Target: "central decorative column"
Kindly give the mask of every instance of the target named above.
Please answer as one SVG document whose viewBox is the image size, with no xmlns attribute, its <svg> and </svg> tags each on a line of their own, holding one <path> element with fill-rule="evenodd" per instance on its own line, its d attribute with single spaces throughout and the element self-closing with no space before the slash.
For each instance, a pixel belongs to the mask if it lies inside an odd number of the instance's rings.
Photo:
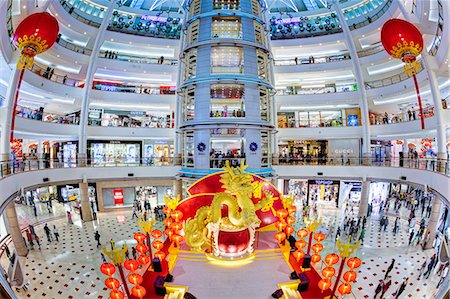
<svg viewBox="0 0 450 299">
<path fill-rule="evenodd" d="M 239 165 L 244 157 L 251 172 L 266 176 L 271 176 L 271 141 L 274 128 L 272 71 L 270 50 L 263 17 L 264 6 L 258 0 L 191 0 L 186 3 L 186 18 L 182 45 L 180 81 L 178 102 L 182 108 L 178 129 L 181 135 L 182 174 L 192 176 L 203 176 L 223 167 L 227 159 L 233 167 Z"/>
</svg>

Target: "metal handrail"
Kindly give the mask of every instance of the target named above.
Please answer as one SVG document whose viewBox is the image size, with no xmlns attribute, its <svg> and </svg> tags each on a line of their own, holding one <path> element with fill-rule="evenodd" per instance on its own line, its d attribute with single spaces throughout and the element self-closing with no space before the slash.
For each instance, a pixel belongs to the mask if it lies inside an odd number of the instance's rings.
<svg viewBox="0 0 450 299">
<path fill-rule="evenodd" d="M 409 75 L 404 72 L 401 72 L 401 73 L 394 75 L 390 77 L 372 81 L 366 82 L 365 83 L 365 87 L 368 89 L 378 88 L 392 85 L 409 79 L 410 77 Z M 420 73 L 424 68 L 422 61 L 420 61 L 419 63 L 420 69 L 419 67 L 418 73 Z"/>
<path fill-rule="evenodd" d="M 430 56 L 435 56 L 437 53 L 442 42 L 443 30 L 444 24 L 444 20 L 443 13 L 444 15 L 443 9 L 443 5 L 441 0 L 437 0 L 438 8 L 438 22 L 435 37 L 433 41 L 432 45 L 429 51 Z"/>
<path fill-rule="evenodd" d="M 84 81 L 73 78 L 71 78 L 66 75 L 62 75 L 54 74 L 50 76 L 49 72 L 41 66 L 39 65 L 35 62 L 32 67 L 31 72 L 32 72 L 44 78 L 54 82 L 70 86 L 82 88 L 84 83 Z"/>
</svg>

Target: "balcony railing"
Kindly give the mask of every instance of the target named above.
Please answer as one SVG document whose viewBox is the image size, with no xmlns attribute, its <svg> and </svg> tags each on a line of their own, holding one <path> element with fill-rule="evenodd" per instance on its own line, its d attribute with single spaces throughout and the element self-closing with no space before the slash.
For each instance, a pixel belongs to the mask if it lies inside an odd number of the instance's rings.
<svg viewBox="0 0 450 299">
<path fill-rule="evenodd" d="M 16 106 L 16 116 L 23 118 L 28 119 L 46 122 L 62 124 L 72 124 L 79 125 L 79 118 L 74 115 L 65 115 L 45 112 L 30 108 L 21 106 Z"/>
<path fill-rule="evenodd" d="M 365 85 L 366 89 L 370 89 L 383 87 L 392 85 L 409 79 L 411 77 L 404 72 L 401 72 L 401 73 L 394 75 L 390 77 L 381 79 L 367 82 L 365 82 Z M 423 64 L 420 60 L 419 64 L 420 68 L 419 67 L 418 73 L 420 72 L 424 69 Z"/>
<path fill-rule="evenodd" d="M 140 56 L 126 55 L 118 52 L 117 51 L 115 56 L 110 56 L 111 51 L 101 51 L 99 55 L 100 58 L 110 59 L 114 60 L 125 61 L 133 63 L 152 64 L 176 65 L 178 64 L 178 60 L 174 59 L 161 58 L 156 58 L 144 57 Z"/>
<path fill-rule="evenodd" d="M 52 81 L 58 83 L 70 86 L 82 88 L 84 84 L 84 80 L 80 80 L 73 78 L 71 78 L 66 75 L 61 75 L 55 74 L 51 72 L 51 68 L 43 69 L 45 68 L 38 65 L 39 64 L 34 63 L 32 68 L 31 71 L 36 74 L 44 78 Z"/>
<path fill-rule="evenodd" d="M 0 177 L 2 178 L 11 175 L 24 172 L 37 170 L 66 168 L 83 167 L 147 167 L 174 166 L 174 161 L 172 157 L 162 157 L 160 158 L 149 158 L 126 160 L 128 159 L 118 159 L 100 163 L 91 159 L 77 159 L 73 160 L 55 159 L 42 159 L 32 158 L 3 161 L 0 161 Z M 364 159 L 356 157 L 336 158 L 329 158 L 319 159 L 306 157 L 302 159 L 289 157 L 279 157 L 280 165 L 291 165 L 293 166 L 306 165 L 350 166 L 397 167 L 425 170 L 440 173 L 449 176 L 449 168 L 450 164 L 448 159 L 438 159 L 434 158 L 426 159 L 401 159 L 397 158 L 391 159 Z M 238 161 L 242 158 L 230 158 Z M 222 161 L 226 160 L 225 157 Z"/>
<path fill-rule="evenodd" d="M 444 12 L 443 7 L 442 0 L 437 0 L 438 10 L 438 18 L 437 27 L 434 39 L 430 50 L 429 53 L 431 56 L 435 56 L 437 53 L 440 46 L 442 42 L 443 33 L 444 21 Z"/>
</svg>

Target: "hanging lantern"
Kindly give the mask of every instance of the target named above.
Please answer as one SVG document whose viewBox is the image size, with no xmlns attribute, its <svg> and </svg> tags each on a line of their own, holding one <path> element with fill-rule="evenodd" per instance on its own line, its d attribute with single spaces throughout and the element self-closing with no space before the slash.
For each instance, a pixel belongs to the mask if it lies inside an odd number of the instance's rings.
<svg viewBox="0 0 450 299">
<path fill-rule="evenodd" d="M 279 243 L 283 242 L 286 238 L 286 234 L 283 232 L 278 232 L 275 234 L 275 238 Z"/>
<path fill-rule="evenodd" d="M 143 243 L 146 239 L 146 238 L 145 234 L 139 232 L 134 234 L 134 239 L 139 243 Z"/>
<path fill-rule="evenodd" d="M 113 277 L 109 277 L 105 279 L 105 284 L 107 288 L 112 289 L 114 290 L 119 288 L 120 284 L 120 282 L 115 278 Z"/>
<path fill-rule="evenodd" d="M 137 273 L 132 273 L 128 275 L 128 281 L 133 284 L 135 285 L 139 285 L 142 284 L 143 280 L 143 276 Z"/>
<path fill-rule="evenodd" d="M 313 254 L 311 257 L 311 261 L 314 263 L 316 263 L 320 261 L 321 259 L 320 255 L 318 254 Z"/>
<path fill-rule="evenodd" d="M 357 276 L 355 271 L 352 270 L 350 271 L 345 272 L 343 276 L 344 280 L 344 281 L 349 282 L 355 282 L 356 280 L 356 276 Z"/>
<path fill-rule="evenodd" d="M 183 228 L 183 227 L 182 223 L 178 222 L 173 222 L 175 223 L 172 223 L 170 227 L 173 231 L 177 232 Z"/>
<path fill-rule="evenodd" d="M 104 275 L 108 276 L 112 276 L 115 273 L 116 269 L 114 265 L 115 264 L 109 263 L 104 263 L 100 266 L 100 270 Z"/>
<path fill-rule="evenodd" d="M 330 278 L 334 276 L 336 271 L 333 267 L 329 266 L 325 267 L 322 271 L 323 276 L 326 278 Z"/>
<path fill-rule="evenodd" d="M 141 243 L 139 244 L 137 244 L 136 247 L 136 251 L 142 254 L 145 254 L 146 253 L 148 249 L 146 245 Z"/>
<path fill-rule="evenodd" d="M 402 19 L 391 19 L 384 24 L 381 33 L 381 41 L 385 50 L 393 57 L 401 60 L 405 63 L 404 70 L 408 75 L 413 77 L 419 104 L 419 112 L 421 119 L 421 124 L 423 130 L 424 128 L 424 117 L 418 82 L 417 81 L 416 75 L 420 68 L 416 59 L 422 51 L 424 46 L 423 38 L 421 33 L 416 26 Z"/>
<path fill-rule="evenodd" d="M 321 279 L 318 284 L 319 288 L 322 292 L 330 288 L 332 284 L 331 280 L 329 279 Z"/>
<path fill-rule="evenodd" d="M 306 245 L 306 241 L 302 240 L 299 240 L 295 242 L 295 246 L 299 249 L 300 249 L 304 248 L 307 244 Z"/>
<path fill-rule="evenodd" d="M 153 242 L 152 243 L 153 248 L 154 248 L 158 251 L 162 249 L 164 247 L 164 243 L 158 240 L 157 240 Z"/>
<path fill-rule="evenodd" d="M 129 271 L 133 272 L 139 269 L 139 262 L 133 259 L 129 259 L 124 262 L 124 267 Z"/>
<path fill-rule="evenodd" d="M 314 239 L 318 242 L 319 242 L 323 241 L 326 237 L 326 234 L 322 233 L 315 233 L 314 235 Z"/>
<path fill-rule="evenodd" d="M 110 294 L 110 298 L 113 299 L 124 299 L 124 293 L 119 290 L 112 290 Z"/>
<path fill-rule="evenodd" d="M 319 243 L 315 243 L 317 244 L 312 245 L 312 250 L 316 253 L 318 253 L 324 249 L 324 245 Z"/>
<path fill-rule="evenodd" d="M 144 297 L 146 293 L 146 289 L 144 287 L 137 285 L 132 288 L 132 295 L 138 298 L 142 298 Z"/>
<path fill-rule="evenodd" d="M 183 216 L 183 213 L 179 210 L 175 210 L 171 212 L 170 215 L 173 219 L 177 222 L 181 220 Z"/>
<path fill-rule="evenodd" d="M 345 295 L 350 293 L 352 289 L 352 286 L 348 283 L 343 283 L 345 284 L 341 284 L 338 288 L 338 290 L 341 295 Z"/>
<path fill-rule="evenodd" d="M 145 265 L 149 263 L 150 261 L 150 257 L 146 255 L 140 255 L 138 258 L 138 260 L 141 265 Z"/>
<path fill-rule="evenodd" d="M 296 206 L 293 205 L 289 207 L 288 210 L 289 215 L 291 215 L 296 212 L 297 209 Z"/>
<path fill-rule="evenodd" d="M 293 254 L 293 255 L 297 261 L 297 262 L 305 256 L 305 253 L 301 250 L 296 250 Z"/>
<path fill-rule="evenodd" d="M 162 234 L 161 230 L 152 230 L 151 233 L 152 237 L 156 239 L 160 238 L 162 235 Z M 168 219 L 170 218 L 165 218 Z"/>
<path fill-rule="evenodd" d="M 308 235 L 309 232 L 305 229 L 300 229 L 297 233 L 298 236 L 303 239 L 304 238 Z"/>
<path fill-rule="evenodd" d="M 46 12 L 40 12 L 42 13 L 37 13 L 27 16 L 17 27 L 14 34 L 14 43 L 21 52 L 20 58 L 18 59 L 17 68 L 22 70 L 27 68 L 31 68 L 33 64 L 35 56 L 48 50 L 55 42 L 58 36 L 59 28 L 58 22 L 55 17 Z"/>
<path fill-rule="evenodd" d="M 284 219 L 287 215 L 288 217 L 288 211 L 285 209 L 281 209 L 276 211 L 276 216 L 280 219 Z"/>
<path fill-rule="evenodd" d="M 164 223 L 165 227 L 170 227 L 173 222 L 173 219 L 169 217 L 168 217 L 164 219 Z"/>
<path fill-rule="evenodd" d="M 171 239 L 171 238 L 174 233 L 175 232 L 171 229 L 166 229 L 164 232 L 169 239 Z"/>
<path fill-rule="evenodd" d="M 177 245 L 182 242 L 184 238 L 182 238 L 184 237 L 178 234 L 174 234 L 176 235 L 173 235 L 172 239 Z"/>
<path fill-rule="evenodd" d="M 285 230 L 286 235 L 289 237 L 295 230 L 292 226 L 291 227 L 290 225 L 286 227 Z"/>
<path fill-rule="evenodd" d="M 287 216 L 289 217 L 286 217 L 286 223 L 289 225 L 293 225 L 291 224 L 295 223 L 296 220 L 295 217 L 291 216 Z"/>
<path fill-rule="evenodd" d="M 168 215 L 170 213 L 170 209 L 166 206 L 164 206 L 162 210 L 164 214 Z"/>
<path fill-rule="evenodd" d="M 283 229 L 287 226 L 286 222 L 282 221 L 278 221 L 276 222 L 275 223 L 275 227 L 280 231 L 285 230 Z"/>
<path fill-rule="evenodd" d="M 354 269 L 360 267 L 362 262 L 360 261 L 362 260 L 356 257 L 353 257 L 348 259 L 347 264 L 350 269 Z"/>
<path fill-rule="evenodd" d="M 334 253 L 330 253 L 332 254 L 328 254 L 325 258 L 325 263 L 330 266 L 334 265 L 335 264 L 340 260 L 339 255 L 338 255 Z"/>
<path fill-rule="evenodd" d="M 162 251 L 159 251 L 155 253 L 154 256 L 155 257 L 159 259 L 161 261 L 165 258 L 166 254 Z"/>
</svg>

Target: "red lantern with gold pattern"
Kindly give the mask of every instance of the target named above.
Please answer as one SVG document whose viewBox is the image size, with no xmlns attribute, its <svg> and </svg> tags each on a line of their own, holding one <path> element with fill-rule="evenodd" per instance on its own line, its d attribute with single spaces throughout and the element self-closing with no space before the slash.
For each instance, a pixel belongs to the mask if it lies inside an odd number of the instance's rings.
<svg viewBox="0 0 450 299">
<path fill-rule="evenodd" d="M 155 253 L 154 256 L 155 257 L 159 259 L 159 260 L 163 260 L 165 258 L 166 254 L 162 251 L 159 251 Z"/>
<path fill-rule="evenodd" d="M 280 220 L 286 218 L 284 217 L 288 216 L 288 211 L 285 209 L 281 209 L 276 211 L 276 215 Z"/>
<path fill-rule="evenodd" d="M 171 239 L 173 234 L 174 234 L 174 231 L 171 229 L 166 229 L 164 232 L 169 239 Z"/>
<path fill-rule="evenodd" d="M 286 223 L 289 225 L 293 225 L 291 224 L 295 223 L 295 219 L 296 221 L 295 217 L 291 216 L 287 216 L 289 217 L 286 217 Z"/>
<path fill-rule="evenodd" d="M 301 249 L 305 247 L 307 245 L 306 241 L 302 240 L 299 240 L 295 242 L 295 246 L 299 249 Z"/>
<path fill-rule="evenodd" d="M 146 293 L 146 289 L 144 287 L 137 285 L 132 288 L 132 295 L 138 298 L 142 298 L 144 297 Z"/>
<path fill-rule="evenodd" d="M 183 228 L 183 227 L 182 223 L 178 222 L 175 222 L 171 224 L 170 228 L 176 232 L 177 232 Z"/>
<path fill-rule="evenodd" d="M 318 232 L 320 233 L 315 233 L 314 235 L 314 239 L 318 242 L 319 242 L 323 241 L 326 237 L 326 234 L 322 233 Z"/>
<path fill-rule="evenodd" d="M 289 207 L 288 210 L 289 215 L 291 215 L 296 212 L 297 209 L 296 206 L 293 205 Z"/>
<path fill-rule="evenodd" d="M 143 243 L 146 239 L 146 235 L 142 233 L 139 232 L 134 234 L 134 239 L 139 243 Z"/>
<path fill-rule="evenodd" d="M 137 273 L 132 273 L 128 275 L 128 281 L 133 284 L 135 285 L 139 285 L 142 284 L 143 280 L 143 276 Z"/>
<path fill-rule="evenodd" d="M 318 284 L 319 288 L 322 292 L 330 288 L 332 284 L 331 280 L 329 279 L 321 279 Z"/>
<path fill-rule="evenodd" d="M 118 289 L 120 285 L 120 283 L 116 278 L 112 277 L 109 277 L 105 279 L 105 284 L 107 288 L 112 289 Z"/>
<path fill-rule="evenodd" d="M 325 263 L 330 266 L 334 265 L 334 264 L 338 263 L 339 259 L 340 259 L 338 254 L 333 253 L 328 254 L 325 258 Z"/>
<path fill-rule="evenodd" d="M 183 216 L 183 213 L 179 210 L 175 210 L 171 212 L 170 215 L 173 219 L 177 222 L 181 220 Z"/>
<path fill-rule="evenodd" d="M 305 253 L 301 250 L 300 249 L 296 250 L 293 254 L 293 255 L 297 261 L 297 262 L 305 256 Z"/>
<path fill-rule="evenodd" d="M 142 254 L 145 254 L 148 248 L 147 247 L 145 244 L 139 243 L 141 244 L 137 244 L 136 247 L 136 251 Z"/>
<path fill-rule="evenodd" d="M 168 217 L 164 219 L 164 224 L 166 227 L 170 227 L 173 222 L 173 219 L 170 217 Z"/>
<path fill-rule="evenodd" d="M 317 244 L 312 245 L 312 250 L 316 253 L 318 253 L 324 249 L 324 245 L 319 243 L 315 243 Z"/>
<path fill-rule="evenodd" d="M 288 237 L 296 230 L 291 226 L 289 225 L 285 228 L 285 232 Z"/>
<path fill-rule="evenodd" d="M 283 242 L 286 238 L 286 234 L 283 232 L 277 232 L 274 237 L 275 237 L 275 238 L 279 243 Z"/>
<path fill-rule="evenodd" d="M 311 257 L 311 262 L 316 263 L 320 261 L 321 260 L 321 256 L 318 254 L 313 254 Z"/>
<path fill-rule="evenodd" d="M 275 227 L 280 231 L 284 230 L 284 229 L 287 225 L 287 223 L 283 221 L 278 221 L 276 222 L 275 223 Z"/>
<path fill-rule="evenodd" d="M 329 266 L 325 267 L 322 271 L 323 276 L 326 278 L 330 278 L 334 276 L 336 271 L 333 267 Z"/>
<path fill-rule="evenodd" d="M 129 259 L 124 262 L 124 267 L 129 271 L 133 272 L 139 269 L 139 262 L 133 259 Z"/>
<path fill-rule="evenodd" d="M 353 257 L 348 259 L 347 264 L 350 269 L 354 269 L 360 267 L 362 262 L 361 259 L 360 259 L 356 257 Z"/>
<path fill-rule="evenodd" d="M 304 238 L 307 236 L 309 232 L 305 229 L 301 229 L 297 231 L 297 236 L 298 236 L 303 239 Z"/>
<path fill-rule="evenodd" d="M 142 263 L 140 264 L 145 265 L 149 263 L 150 261 L 150 257 L 146 255 L 140 255 L 138 259 L 139 263 Z"/>
<path fill-rule="evenodd" d="M 424 48 L 424 44 L 422 35 L 418 28 L 412 24 L 402 19 L 389 19 L 383 26 L 381 32 L 381 41 L 386 51 L 393 57 L 402 60 L 405 64 L 404 70 L 408 75 L 413 77 L 416 90 L 421 118 L 421 125 L 423 130 L 425 128 L 423 111 L 418 82 L 417 81 L 416 75 L 420 69 L 420 67 L 416 59 L 420 54 Z"/>
<path fill-rule="evenodd" d="M 55 42 L 58 36 L 59 28 L 58 22 L 55 17 L 46 12 L 40 12 L 42 13 L 37 13 L 27 16 L 17 27 L 14 34 L 14 43 L 21 52 L 21 55 L 17 63 L 17 68 L 22 69 L 31 68 L 33 64 L 35 56 L 48 50 Z"/>
<path fill-rule="evenodd" d="M 108 276 L 112 276 L 115 273 L 116 269 L 114 264 L 110 263 L 104 263 L 100 266 L 100 270 L 104 275 Z"/>
<path fill-rule="evenodd" d="M 338 288 L 338 290 L 341 295 L 345 295 L 350 293 L 352 289 L 352 286 L 348 283 L 343 283 L 345 284 L 341 284 Z"/>
<path fill-rule="evenodd" d="M 178 244 L 182 242 L 184 238 L 184 237 L 178 234 L 175 234 L 172 238 L 172 240 L 176 243 L 174 244 Z"/>
<path fill-rule="evenodd" d="M 124 295 L 122 291 L 118 290 L 112 290 L 110 294 L 110 298 L 113 299 L 124 299 Z"/>
<path fill-rule="evenodd" d="M 345 272 L 343 276 L 344 280 L 344 281 L 349 282 L 355 282 L 356 280 L 356 276 L 357 276 L 355 271 L 352 270 L 350 271 Z"/>
<path fill-rule="evenodd" d="M 152 237 L 156 239 L 160 238 L 162 235 L 162 234 L 161 230 L 152 230 L 151 233 Z"/>
<path fill-rule="evenodd" d="M 158 251 L 162 249 L 164 247 L 164 243 L 158 240 L 157 240 L 153 242 L 152 243 L 153 248 L 154 248 Z"/>
</svg>

